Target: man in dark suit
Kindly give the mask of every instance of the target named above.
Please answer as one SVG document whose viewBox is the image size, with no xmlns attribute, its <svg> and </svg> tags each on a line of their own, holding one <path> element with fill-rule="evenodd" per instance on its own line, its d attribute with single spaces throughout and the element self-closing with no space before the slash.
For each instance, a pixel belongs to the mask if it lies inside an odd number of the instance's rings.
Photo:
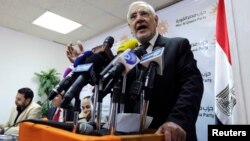
<svg viewBox="0 0 250 141">
<path fill-rule="evenodd" d="M 53 100 L 53 105 L 54 103 L 55 107 L 53 107 L 48 110 L 48 114 L 47 117 L 49 120 L 53 120 L 58 122 L 73 121 L 74 115 L 74 111 L 73 113 L 72 107 L 68 106 L 70 107 L 66 109 L 61 108 L 61 105 L 60 107 L 62 100 L 63 96 L 62 94 L 58 94 Z"/>
<path fill-rule="evenodd" d="M 148 111 L 148 115 L 153 117 L 153 120 L 149 128 L 157 129 L 156 134 L 165 134 L 165 141 L 197 141 L 195 125 L 198 116 L 203 90 L 203 82 L 201 74 L 197 66 L 188 40 L 184 38 L 167 38 L 159 35 L 156 29 L 158 22 L 158 18 L 152 6 L 147 3 L 140 1 L 137 2 L 133 2 L 129 7 L 127 15 L 128 24 L 132 33 L 142 45 L 150 43 L 149 47 L 145 51 L 150 52 L 156 47 L 164 47 L 164 62 L 163 75 L 161 76 L 157 74 L 155 78 L 153 92 L 150 98 Z M 127 78 L 133 78 L 132 76 Z"/>
</svg>

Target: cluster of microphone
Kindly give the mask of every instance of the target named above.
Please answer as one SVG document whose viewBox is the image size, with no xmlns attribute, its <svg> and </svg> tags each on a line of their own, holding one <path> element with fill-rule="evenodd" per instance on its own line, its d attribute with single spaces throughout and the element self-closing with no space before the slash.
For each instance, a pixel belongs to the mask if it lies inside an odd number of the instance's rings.
<svg viewBox="0 0 250 141">
<path fill-rule="evenodd" d="M 125 94 L 130 94 L 138 96 L 143 101 L 140 113 L 141 111 L 140 131 L 145 130 L 145 120 L 146 118 L 149 100 L 154 86 L 154 79 L 156 74 L 161 75 L 163 74 L 163 57 L 164 47 L 155 47 L 152 52 L 148 53 L 146 51 L 142 46 L 138 46 L 139 44 L 136 39 L 131 39 L 121 44 L 118 48 L 116 57 L 110 52 L 114 42 L 114 37 L 108 36 L 103 43 L 104 51 L 96 53 L 89 51 L 84 52 L 75 59 L 74 64 L 74 69 L 61 81 L 57 85 L 49 94 L 48 99 L 51 100 L 57 95 L 63 92 L 65 92 L 61 105 L 62 109 L 67 107 L 74 97 L 75 99 L 74 111 L 80 112 L 80 101 L 79 96 L 83 87 L 88 84 L 94 85 L 94 95 L 93 109 L 90 121 L 87 123 L 67 123 L 57 123 L 53 121 L 29 120 L 27 121 L 48 125 L 70 131 L 75 127 L 77 132 L 75 133 L 92 135 L 99 131 L 103 132 L 101 125 L 102 100 L 107 94 L 111 93 L 112 102 L 109 116 L 107 132 L 98 134 L 100 135 L 107 134 L 116 134 L 116 118 L 118 111 L 118 107 L 120 107 L 119 112 L 124 112 L 124 104 L 125 106 L 124 98 Z M 126 76 L 134 68 L 139 68 L 139 75 L 132 84 L 128 92 L 126 92 Z"/>
</svg>

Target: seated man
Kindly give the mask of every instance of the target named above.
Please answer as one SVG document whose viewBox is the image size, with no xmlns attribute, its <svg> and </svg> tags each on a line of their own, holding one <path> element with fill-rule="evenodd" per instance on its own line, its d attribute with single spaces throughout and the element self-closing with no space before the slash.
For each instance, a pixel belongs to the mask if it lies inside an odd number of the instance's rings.
<svg viewBox="0 0 250 141">
<path fill-rule="evenodd" d="M 63 96 L 62 94 L 58 94 L 53 100 L 53 104 L 56 106 L 51 108 L 48 110 L 48 113 L 47 118 L 50 120 L 59 121 L 57 122 L 73 121 L 74 116 L 74 112 L 73 111 L 71 106 L 70 108 L 70 106 L 66 109 L 61 108 L 61 104 Z"/>
<path fill-rule="evenodd" d="M 81 106 L 82 106 L 82 108 L 81 112 L 78 117 L 79 117 L 79 122 L 89 122 L 91 118 L 91 114 L 93 110 L 93 100 L 91 96 L 87 96 L 83 98 Z M 105 116 L 101 116 L 101 123 L 106 123 L 107 121 L 107 117 Z M 97 120 L 95 116 L 95 121 Z"/>
<path fill-rule="evenodd" d="M 88 122 L 90 120 L 91 116 L 92 104 L 91 100 L 91 96 L 87 96 L 83 98 L 82 103 L 82 110 L 80 114 L 79 115 L 79 121 L 82 122 Z"/>
<path fill-rule="evenodd" d="M 41 116 L 41 107 L 36 103 L 32 101 L 34 96 L 33 91 L 29 88 L 22 88 L 18 90 L 15 101 L 16 107 L 13 107 L 12 111 L 11 112 L 10 117 L 8 121 L 5 125 L 1 125 L 0 123 L 0 128 L 4 128 L 4 134 L 9 135 L 13 134 L 17 135 L 19 131 L 19 126 L 18 126 L 21 121 L 28 119 L 40 118 Z"/>
</svg>

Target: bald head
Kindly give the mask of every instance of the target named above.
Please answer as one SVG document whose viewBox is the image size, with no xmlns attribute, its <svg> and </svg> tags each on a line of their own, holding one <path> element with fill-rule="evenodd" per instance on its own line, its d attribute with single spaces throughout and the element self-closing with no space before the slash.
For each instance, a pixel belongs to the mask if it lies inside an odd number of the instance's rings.
<svg viewBox="0 0 250 141">
<path fill-rule="evenodd" d="M 141 44 L 143 44 L 150 41 L 156 34 L 156 28 L 158 24 L 158 16 L 157 16 L 153 7 L 147 3 L 142 1 L 135 1 L 137 2 L 133 2 L 129 7 L 127 15 L 128 24 L 130 28 L 131 32 Z"/>
<path fill-rule="evenodd" d="M 153 7 L 149 4 L 143 1 L 136 1 L 132 3 L 131 3 L 128 9 L 127 17 L 127 21 L 129 22 L 131 14 L 133 14 L 130 12 L 132 12 L 134 8 L 139 7 L 145 7 L 145 9 L 149 10 L 147 11 L 154 15 L 156 15 L 156 13 Z"/>
</svg>

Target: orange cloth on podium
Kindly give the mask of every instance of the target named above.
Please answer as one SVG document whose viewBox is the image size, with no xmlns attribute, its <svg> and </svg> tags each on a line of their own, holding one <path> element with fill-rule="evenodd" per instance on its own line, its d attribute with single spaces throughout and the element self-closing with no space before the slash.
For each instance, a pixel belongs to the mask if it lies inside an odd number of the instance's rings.
<svg viewBox="0 0 250 141">
<path fill-rule="evenodd" d="M 97 137 L 99 136 L 91 136 L 76 134 L 60 129 L 52 127 L 46 125 L 36 124 L 28 122 L 23 122 L 25 123 L 20 123 L 19 136 L 19 141 L 121 141 L 121 139 L 119 136 L 115 136 L 109 135 L 103 136 Z"/>
</svg>

